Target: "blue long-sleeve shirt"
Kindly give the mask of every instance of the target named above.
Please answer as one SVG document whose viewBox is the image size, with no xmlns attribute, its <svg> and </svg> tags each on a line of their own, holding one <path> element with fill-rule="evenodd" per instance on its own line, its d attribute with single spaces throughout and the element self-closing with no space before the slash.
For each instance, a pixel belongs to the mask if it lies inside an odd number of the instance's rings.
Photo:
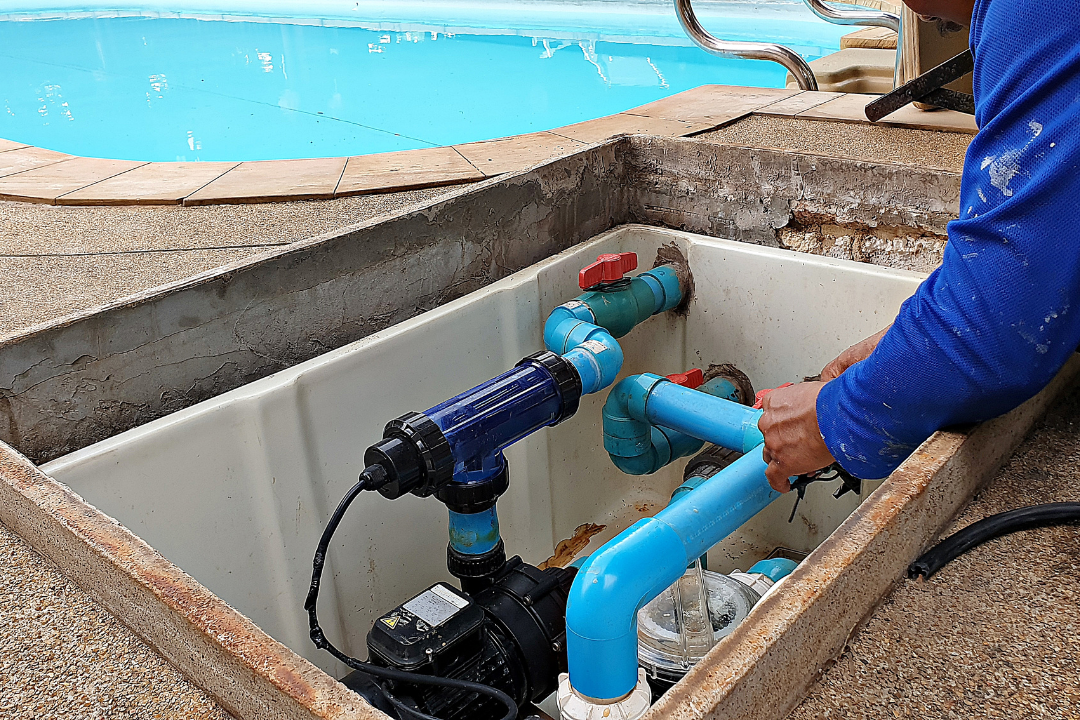
<svg viewBox="0 0 1080 720">
<path fill-rule="evenodd" d="M 974 86 L 978 132 L 967 152 L 962 180 L 960 217 L 949 224 L 943 263 L 903 305 L 895 321 L 871 356 L 824 386 L 817 401 L 818 425 L 830 451 L 845 469 L 866 480 L 885 477 L 934 431 L 952 425 L 986 420 L 1014 408 L 1044 387 L 1080 344 L 1080 0 L 977 0 L 971 30 L 971 46 L 975 57 Z"/>
</svg>

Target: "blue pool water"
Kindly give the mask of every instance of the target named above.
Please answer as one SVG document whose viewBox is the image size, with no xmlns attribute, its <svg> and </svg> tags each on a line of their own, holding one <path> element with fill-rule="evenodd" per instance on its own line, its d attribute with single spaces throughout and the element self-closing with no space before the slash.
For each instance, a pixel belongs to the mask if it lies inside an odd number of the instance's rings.
<svg viewBox="0 0 1080 720">
<path fill-rule="evenodd" d="M 148 161 L 245 160 L 353 155 L 460 143 L 548 129 L 625 110 L 701 84 L 712 83 L 783 87 L 786 71 L 771 62 L 720 60 L 692 46 L 684 37 L 669 3 L 604 1 L 571 4 L 511 2 L 464 5 L 441 2 L 253 2 L 238 2 L 161 8 L 157 3 L 105 11 L 68 4 L 6 8 L 0 16 L 0 137 L 79 155 Z M 799 4 L 776 2 L 703 4 L 706 25 L 731 39 L 768 39 L 789 44 L 810 60 L 837 49 L 844 29 L 818 20 Z"/>
</svg>

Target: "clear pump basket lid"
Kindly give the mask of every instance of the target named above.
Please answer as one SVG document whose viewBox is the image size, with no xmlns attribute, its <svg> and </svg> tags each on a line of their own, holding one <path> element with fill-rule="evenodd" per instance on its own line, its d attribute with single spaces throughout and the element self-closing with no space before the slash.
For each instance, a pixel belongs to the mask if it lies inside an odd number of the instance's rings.
<svg viewBox="0 0 1080 720">
<path fill-rule="evenodd" d="M 679 580 L 640 610 L 638 614 L 639 662 L 652 676 L 670 680 L 678 680 L 722 638 L 734 630 L 760 598 L 751 588 L 725 575 L 702 570 L 695 563 Z"/>
</svg>

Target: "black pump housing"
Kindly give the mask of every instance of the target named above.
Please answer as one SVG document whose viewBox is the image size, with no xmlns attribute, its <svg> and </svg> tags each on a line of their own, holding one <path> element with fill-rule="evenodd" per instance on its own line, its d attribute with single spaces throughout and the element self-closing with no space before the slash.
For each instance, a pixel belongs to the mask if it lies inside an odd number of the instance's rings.
<svg viewBox="0 0 1080 720">
<path fill-rule="evenodd" d="M 507 693 L 522 708 L 551 694 L 557 687 L 558 673 L 566 671 L 565 614 L 568 591 L 576 570 L 557 568 L 541 570 L 513 556 L 491 584 L 473 596 L 440 582 L 377 619 L 368 636 L 369 662 L 405 671 L 471 681 L 495 687 Z M 505 715 L 505 708 L 491 698 L 452 688 L 384 683 L 387 692 L 411 707 L 444 720 L 497 720 Z M 373 689 L 354 672 L 345 681 L 366 697 Z"/>
</svg>

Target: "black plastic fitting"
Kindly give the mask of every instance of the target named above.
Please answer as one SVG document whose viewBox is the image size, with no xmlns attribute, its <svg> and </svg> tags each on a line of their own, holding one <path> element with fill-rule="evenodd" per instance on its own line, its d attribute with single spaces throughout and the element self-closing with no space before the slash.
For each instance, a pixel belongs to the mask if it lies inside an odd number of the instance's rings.
<svg viewBox="0 0 1080 720">
<path fill-rule="evenodd" d="M 380 465 L 386 470 L 389 480 L 377 490 L 387 499 L 396 499 L 410 492 L 421 497 L 428 497 L 453 478 L 454 461 L 450 446 L 440 428 L 423 413 L 409 412 L 389 422 L 384 429 L 384 439 L 367 449 L 364 460 L 366 465 Z"/>
<path fill-rule="evenodd" d="M 446 505 L 450 511 L 461 514 L 471 514 L 486 511 L 495 505 L 498 499 L 508 489 L 509 479 L 507 466 L 504 461 L 502 469 L 498 473 L 483 481 L 469 483 L 451 482 L 444 485 L 436 491 L 435 497 Z"/>
<path fill-rule="evenodd" d="M 496 546 L 486 553 L 475 555 L 461 553 L 448 544 L 447 549 L 447 566 L 449 573 L 459 580 L 462 591 L 470 594 L 474 594 L 491 585 L 493 578 L 502 572 L 507 562 L 504 543 L 501 537 Z"/>
<path fill-rule="evenodd" d="M 517 365 L 533 364 L 541 367 L 549 373 L 555 382 L 562 404 L 560 415 L 550 425 L 557 425 L 575 414 L 579 406 L 580 398 L 582 394 L 582 383 L 577 371 L 569 360 L 551 351 L 543 350 L 525 357 Z"/>
</svg>

